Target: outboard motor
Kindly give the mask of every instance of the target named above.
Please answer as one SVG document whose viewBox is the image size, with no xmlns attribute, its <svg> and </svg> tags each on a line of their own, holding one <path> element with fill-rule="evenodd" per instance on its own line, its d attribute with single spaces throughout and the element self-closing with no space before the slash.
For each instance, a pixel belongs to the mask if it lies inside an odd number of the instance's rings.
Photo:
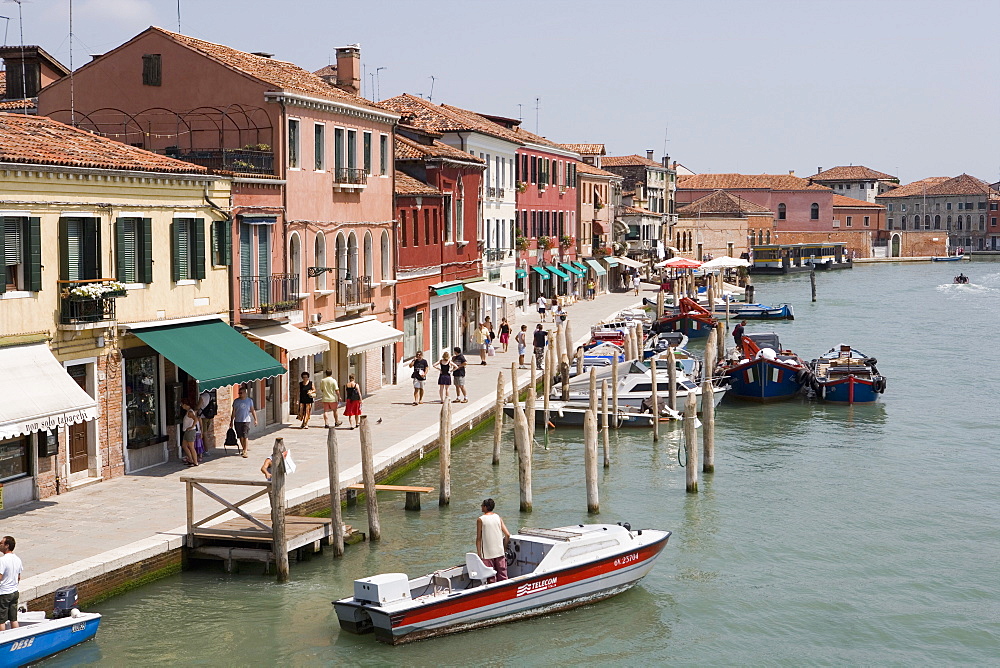
<svg viewBox="0 0 1000 668">
<path fill-rule="evenodd" d="M 57 619 L 71 616 L 72 611 L 77 605 L 78 599 L 77 586 L 68 586 L 57 589 L 55 593 L 54 604 L 52 615 L 52 619 Z"/>
</svg>

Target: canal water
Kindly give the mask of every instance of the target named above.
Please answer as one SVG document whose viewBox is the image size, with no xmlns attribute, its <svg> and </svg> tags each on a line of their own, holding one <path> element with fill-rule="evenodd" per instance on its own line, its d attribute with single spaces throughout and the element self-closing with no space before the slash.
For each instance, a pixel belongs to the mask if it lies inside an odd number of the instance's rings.
<svg viewBox="0 0 1000 668">
<path fill-rule="evenodd" d="M 185 572 L 105 602 L 96 609 L 105 615 L 98 639 L 49 661 L 46 665 L 364 665 L 877 664 L 995 664 L 1000 653 L 1000 506 L 997 502 L 999 374 L 992 368 L 1000 319 L 1000 262 L 871 265 L 817 275 L 819 301 L 810 304 L 808 275 L 756 279 L 759 300 L 795 304 L 796 321 L 748 325 L 748 331 L 778 331 L 784 346 L 809 359 L 843 342 L 878 358 L 889 387 L 880 404 L 850 407 L 795 401 L 764 406 L 724 402 L 717 413 L 716 474 L 701 478 L 698 495 L 684 494 L 684 471 L 678 464 L 679 429 L 654 446 L 647 431 L 612 435 L 613 465 L 601 473 L 601 521 L 669 529 L 675 533 L 654 570 L 635 588 L 609 600 L 559 614 L 393 648 L 339 631 L 331 600 L 351 594 L 354 578 L 399 570 L 413 576 L 458 563 L 474 546 L 475 521 L 482 498 L 493 496 L 508 526 L 556 526 L 588 522 L 580 432 L 566 429 L 553 433 L 534 459 L 534 513 L 519 516 L 516 458 L 509 446 L 499 467 L 490 466 L 491 432 L 485 432 L 457 448 L 453 456 L 452 504 L 441 510 L 431 497 L 420 513 L 402 512 L 403 498 L 380 496 L 383 541 L 352 546 L 340 561 L 325 553 L 291 567 L 292 583 L 280 587 L 253 566 L 233 576 L 209 569 Z M 437 486 L 437 460 L 406 476 L 405 483 Z M 346 522 L 366 528 L 363 506 L 348 510 Z M 950 283 L 960 269 L 973 279 L 969 286 Z"/>
</svg>

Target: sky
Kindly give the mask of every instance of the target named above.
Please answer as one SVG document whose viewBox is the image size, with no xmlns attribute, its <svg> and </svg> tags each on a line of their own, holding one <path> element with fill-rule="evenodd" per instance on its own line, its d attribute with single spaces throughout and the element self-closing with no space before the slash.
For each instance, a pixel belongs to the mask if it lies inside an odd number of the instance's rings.
<svg viewBox="0 0 1000 668">
<path fill-rule="evenodd" d="M 336 47 L 360 42 L 366 97 L 384 99 L 405 92 L 482 112 L 522 119 L 524 128 L 563 143 L 605 143 L 609 155 L 665 153 L 695 172 L 788 173 L 804 176 L 838 165 L 864 165 L 899 177 L 903 183 L 931 176 L 954 176 L 964 172 L 991 182 L 1000 181 L 1000 75 L 1000 0 L 600 0 L 268 0 L 179 0 L 181 33 L 247 51 L 264 51 L 313 71 L 333 61 Z M 178 30 L 178 0 L 72 0 L 73 40 L 70 36 L 70 0 L 0 0 L 8 44 L 31 44 L 37 44 L 68 66 L 81 67 L 92 53 L 105 53 L 152 25 Z"/>
</svg>

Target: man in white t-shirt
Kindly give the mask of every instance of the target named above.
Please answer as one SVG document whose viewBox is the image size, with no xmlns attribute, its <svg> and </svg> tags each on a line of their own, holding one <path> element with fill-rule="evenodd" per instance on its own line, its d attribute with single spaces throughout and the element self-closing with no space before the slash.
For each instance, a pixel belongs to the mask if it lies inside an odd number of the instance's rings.
<svg viewBox="0 0 1000 668">
<path fill-rule="evenodd" d="M 16 542 L 12 536 L 4 536 L 0 541 L 0 583 L 0 630 L 7 630 L 9 620 L 10 628 L 18 628 L 17 611 L 19 594 L 18 589 L 23 566 L 21 560 L 13 553 Z"/>
</svg>

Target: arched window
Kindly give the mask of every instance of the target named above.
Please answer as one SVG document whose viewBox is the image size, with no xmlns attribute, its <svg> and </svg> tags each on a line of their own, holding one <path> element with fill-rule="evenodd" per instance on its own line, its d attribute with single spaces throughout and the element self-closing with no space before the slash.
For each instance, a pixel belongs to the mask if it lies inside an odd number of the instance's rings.
<svg viewBox="0 0 1000 668">
<path fill-rule="evenodd" d="M 938 230 L 941 229 L 941 216 L 939 215 L 935 215 L 934 220 L 934 229 Z"/>
<path fill-rule="evenodd" d="M 767 231 L 766 232 L 766 244 L 770 244 L 771 242 L 771 237 L 770 230 L 769 230 Z"/>
<path fill-rule="evenodd" d="M 812 203 L 810 211 L 810 220 L 819 220 L 819 207 L 818 203 Z"/>
<path fill-rule="evenodd" d="M 358 261 L 358 245 L 355 233 L 351 232 L 348 238 L 347 249 L 347 261 L 346 265 L 347 271 L 347 277 L 354 279 L 359 276 Z"/>
<path fill-rule="evenodd" d="M 298 287 L 296 292 L 301 292 L 307 288 L 302 277 L 302 255 L 300 238 L 298 233 L 292 232 L 289 238 L 289 265 L 290 273 L 298 277 Z"/>
<path fill-rule="evenodd" d="M 325 236 L 322 232 L 318 232 L 315 238 L 314 249 L 314 265 L 318 267 L 326 267 L 326 259 Z M 316 277 L 316 290 L 327 290 L 327 275 L 324 271 Z"/>
<path fill-rule="evenodd" d="M 392 272 L 390 252 L 390 243 L 388 231 L 383 231 L 381 238 L 381 281 L 391 280 L 393 275 Z"/>
<path fill-rule="evenodd" d="M 764 235 L 763 230 L 758 230 L 757 237 L 757 241 L 758 245 L 760 245 L 764 243 Z"/>
<path fill-rule="evenodd" d="M 963 217 L 964 216 L 960 215 L 957 218 L 957 229 L 962 231 L 963 227 Z"/>
<path fill-rule="evenodd" d="M 345 277 L 347 272 L 347 245 L 345 236 L 342 234 L 338 234 L 336 240 L 336 281 L 339 281 Z"/>
<path fill-rule="evenodd" d="M 778 208 L 778 220 L 786 220 L 786 205 L 783 203 L 779 203 Z"/>
<path fill-rule="evenodd" d="M 929 215 L 925 215 L 924 225 L 924 229 L 931 229 L 931 219 Z"/>
<path fill-rule="evenodd" d="M 919 215 L 914 215 L 913 218 L 913 229 L 915 230 L 919 230 L 920 228 L 920 219 Z"/>
<path fill-rule="evenodd" d="M 984 231 L 985 229 L 985 215 L 980 215 L 979 222 L 979 227 L 980 231 Z"/>
<path fill-rule="evenodd" d="M 952 217 L 953 216 L 949 215 L 946 218 L 946 229 L 951 231 L 952 227 Z"/>
<path fill-rule="evenodd" d="M 371 282 L 374 278 L 373 245 L 373 240 L 370 232 L 366 232 L 364 240 L 364 274 Z"/>
</svg>

